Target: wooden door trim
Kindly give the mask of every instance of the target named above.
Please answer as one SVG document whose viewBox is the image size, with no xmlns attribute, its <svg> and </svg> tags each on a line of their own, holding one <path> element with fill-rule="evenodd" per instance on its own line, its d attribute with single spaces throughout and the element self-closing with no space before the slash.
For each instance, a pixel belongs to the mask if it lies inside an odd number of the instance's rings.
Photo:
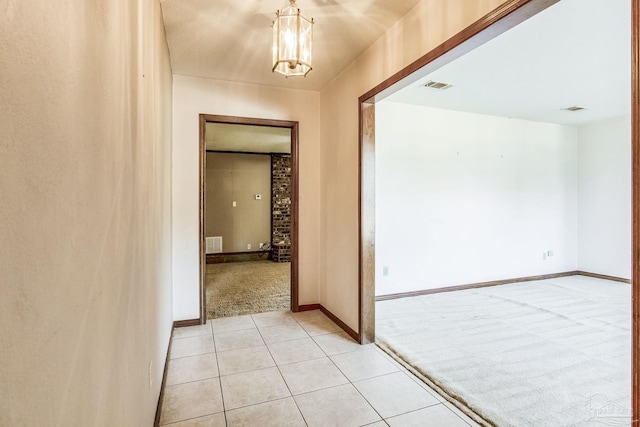
<svg viewBox="0 0 640 427">
<path fill-rule="evenodd" d="M 236 124 L 271 127 L 287 128 L 291 129 L 291 153 L 292 167 L 291 174 L 292 178 L 291 187 L 292 219 L 292 244 L 290 286 L 290 295 L 291 299 L 290 310 L 296 313 L 299 309 L 298 298 L 299 292 L 298 288 L 299 208 L 299 122 L 282 120 L 206 114 L 199 114 L 199 121 L 199 156 L 199 182 L 200 194 L 199 207 L 200 271 L 199 282 L 200 290 L 199 294 L 200 304 L 200 324 L 206 324 L 206 298 L 205 275 L 206 262 L 205 239 L 205 205 L 206 183 L 206 147 L 205 134 L 206 122 L 215 123 Z"/>
<path fill-rule="evenodd" d="M 370 132 L 370 121 L 375 119 L 375 102 L 409 85 L 433 71 L 472 50 L 476 47 L 515 26 L 560 0 L 509 0 L 462 31 L 359 97 L 359 316 L 358 335 L 361 343 L 375 341 L 375 234 L 374 230 L 375 200 L 374 174 L 375 162 L 375 129 Z M 632 106 L 632 219 L 633 223 L 632 238 L 632 377 L 632 427 L 640 427 L 640 287 L 640 191 L 640 0 L 631 0 L 632 37 L 631 44 L 632 65 L 631 76 Z"/>
</svg>

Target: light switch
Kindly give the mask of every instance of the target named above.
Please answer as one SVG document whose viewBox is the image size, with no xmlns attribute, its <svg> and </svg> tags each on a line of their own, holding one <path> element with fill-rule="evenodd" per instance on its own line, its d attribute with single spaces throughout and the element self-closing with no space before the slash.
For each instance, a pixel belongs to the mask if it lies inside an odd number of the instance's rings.
<svg viewBox="0 0 640 427">
<path fill-rule="evenodd" d="M 232 204 L 233 207 L 236 207 L 236 201 L 233 201 Z"/>
</svg>

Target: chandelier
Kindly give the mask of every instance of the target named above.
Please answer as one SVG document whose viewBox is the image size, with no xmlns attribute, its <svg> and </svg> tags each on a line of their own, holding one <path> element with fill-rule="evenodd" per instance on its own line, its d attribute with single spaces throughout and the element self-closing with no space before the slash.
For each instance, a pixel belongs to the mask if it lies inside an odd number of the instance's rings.
<svg viewBox="0 0 640 427">
<path fill-rule="evenodd" d="M 272 71 L 280 73 L 287 77 L 292 76 L 306 76 L 312 68 L 311 64 L 313 27 L 314 21 L 303 17 L 294 0 L 289 0 L 290 5 L 286 7 L 281 11 L 276 11 L 276 18 L 273 24 L 273 66 Z"/>
</svg>

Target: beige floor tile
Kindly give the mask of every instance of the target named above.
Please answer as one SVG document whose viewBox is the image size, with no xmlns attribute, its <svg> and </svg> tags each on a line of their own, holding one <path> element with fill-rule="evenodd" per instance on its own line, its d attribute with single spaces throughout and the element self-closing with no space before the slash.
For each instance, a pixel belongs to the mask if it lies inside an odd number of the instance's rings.
<svg viewBox="0 0 640 427">
<path fill-rule="evenodd" d="M 210 335 L 201 335 L 198 336 L 174 339 L 172 340 L 170 356 L 171 359 L 176 358 L 196 355 L 215 352 L 215 348 L 212 336 Z"/>
<path fill-rule="evenodd" d="M 183 338 L 211 334 L 211 329 L 209 325 L 205 324 L 206 325 L 201 325 L 186 327 L 175 328 L 173 331 L 173 338 Z"/>
<path fill-rule="evenodd" d="M 276 400 L 233 410 L 227 412 L 227 422 L 228 427 L 245 426 L 276 427 L 305 427 L 306 425 L 293 398 L 289 397 L 284 399 Z"/>
<path fill-rule="evenodd" d="M 379 421 L 380 417 L 351 384 L 348 384 L 294 396 L 294 398 L 304 417 L 309 427 L 342 426 L 361 426 Z"/>
<path fill-rule="evenodd" d="M 463 412 L 452 404 L 449 402 L 445 401 L 444 400 L 443 405 L 453 412 L 459 417 L 465 421 L 468 424 L 473 427 L 481 427 L 481 425 L 476 422 Z"/>
<path fill-rule="evenodd" d="M 381 376 L 357 382 L 353 384 L 364 397 L 383 418 L 387 418 L 434 405 L 438 404 L 441 402 L 426 391 L 402 372 L 398 372 Z"/>
<path fill-rule="evenodd" d="M 370 345 L 363 346 L 352 339 L 349 335 L 343 331 L 341 332 L 328 334 L 324 335 L 314 336 L 313 339 L 327 355 L 333 355 L 366 349 Z"/>
<path fill-rule="evenodd" d="M 277 367 L 258 370 L 225 376 L 220 377 L 224 399 L 225 409 L 229 410 L 283 398 L 290 396 L 290 393 Z"/>
<path fill-rule="evenodd" d="M 281 365 L 326 357 L 325 353 L 320 348 L 311 338 L 302 338 L 304 339 L 285 341 L 268 344 L 268 347 L 277 365 Z"/>
<path fill-rule="evenodd" d="M 327 334 L 341 331 L 342 329 L 330 319 L 326 317 L 318 317 L 309 319 L 299 320 L 300 324 L 310 336 Z"/>
<path fill-rule="evenodd" d="M 263 328 L 276 325 L 283 324 L 292 323 L 296 323 L 295 319 L 292 315 L 290 311 L 278 311 L 274 312 L 259 313 L 251 315 L 255 324 L 259 328 Z"/>
<path fill-rule="evenodd" d="M 469 427 L 469 425 L 442 404 L 438 404 L 427 408 L 386 419 L 385 421 L 392 427 Z"/>
<path fill-rule="evenodd" d="M 166 384 L 168 386 L 183 383 L 213 378 L 218 376 L 218 367 L 215 353 L 208 353 L 200 355 L 191 356 L 174 359 L 168 361 Z"/>
<path fill-rule="evenodd" d="M 266 346 L 262 345 L 260 346 L 252 347 L 226 351 L 217 353 L 220 375 L 227 375 L 259 369 L 275 366 L 275 362 Z"/>
<path fill-rule="evenodd" d="M 333 363 L 326 356 L 325 358 L 306 361 L 280 366 L 280 370 L 289 388 L 294 395 L 348 383 L 347 379 Z"/>
<path fill-rule="evenodd" d="M 287 323 L 267 327 L 259 329 L 262 336 L 267 344 L 285 341 L 306 338 L 310 336 L 305 331 L 299 324 Z"/>
<path fill-rule="evenodd" d="M 249 329 L 225 332 L 213 333 L 217 351 L 220 352 L 237 349 L 263 345 L 264 343 L 257 329 L 253 328 L 254 329 Z"/>
<path fill-rule="evenodd" d="M 295 313 L 292 313 L 292 316 L 298 321 L 302 321 L 319 318 L 325 318 L 329 319 L 319 310 L 310 310 L 308 311 L 303 311 Z"/>
<path fill-rule="evenodd" d="M 188 420 L 175 423 L 167 424 L 168 427 L 226 427 L 226 421 L 224 413 L 219 413 L 217 414 L 195 418 Z"/>
<path fill-rule="evenodd" d="M 208 323 L 210 323 L 213 333 L 222 332 L 227 332 L 255 328 L 255 325 L 251 316 L 252 315 L 246 315 L 242 316 L 226 317 L 214 319 L 209 320 Z"/>
<path fill-rule="evenodd" d="M 222 398 L 219 380 L 216 378 L 165 387 L 162 409 L 160 420 L 160 425 L 181 421 L 213 414 L 223 411 Z"/>
<path fill-rule="evenodd" d="M 382 375 L 394 372 L 399 372 L 399 368 L 393 364 L 375 350 L 371 348 L 363 350 L 331 356 L 331 359 L 350 381 L 357 381 Z"/>
</svg>

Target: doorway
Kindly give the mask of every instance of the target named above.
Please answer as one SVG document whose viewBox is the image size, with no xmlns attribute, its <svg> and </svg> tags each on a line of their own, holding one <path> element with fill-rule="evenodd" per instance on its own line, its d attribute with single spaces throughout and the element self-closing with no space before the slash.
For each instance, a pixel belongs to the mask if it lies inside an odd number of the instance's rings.
<svg viewBox="0 0 640 427">
<path fill-rule="evenodd" d="M 533 0 L 529 1 L 509 1 L 485 17 L 425 55 L 417 61 L 360 97 L 360 293 L 359 334 L 361 343 L 373 342 L 375 338 L 375 197 L 374 191 L 375 145 L 375 103 L 424 77 L 485 42 L 515 26 L 555 3 L 555 1 Z M 631 90 L 632 94 L 632 112 L 631 116 L 632 130 L 632 218 L 633 222 L 632 239 L 632 328 L 632 401 L 633 425 L 638 425 L 640 412 L 640 364 L 638 354 L 640 295 L 636 282 L 640 279 L 640 267 L 638 263 L 640 200 L 637 189 L 640 183 L 639 144 L 640 132 L 638 116 L 640 109 L 640 64 L 638 60 L 640 15 L 640 1 L 632 0 L 632 44 L 631 48 L 632 62 Z"/>
<path fill-rule="evenodd" d="M 243 285 L 260 286 L 261 278 L 270 277 L 274 288 L 282 285 L 283 266 L 288 266 L 289 298 L 288 308 L 295 312 L 298 308 L 298 122 L 227 116 L 200 114 L 200 311 L 202 324 L 215 313 L 207 308 L 207 286 L 214 286 L 212 273 L 224 271 L 228 280 L 251 281 Z M 215 204 L 227 204 L 236 211 L 217 212 L 218 221 L 229 220 L 225 230 L 207 225 L 208 213 L 207 200 L 207 182 L 216 182 L 228 187 L 224 192 L 222 187 Z M 236 178 L 240 181 L 256 182 L 250 185 L 259 185 L 260 177 L 267 171 L 269 182 L 265 191 L 249 186 L 245 192 L 251 193 L 242 204 L 245 208 L 243 214 L 238 210 L 241 206 L 237 193 L 233 193 L 230 179 L 233 172 L 228 165 L 232 163 L 238 163 L 242 172 L 236 172 Z M 246 135 L 266 135 L 261 146 L 243 141 L 242 137 L 225 139 L 217 145 L 207 136 L 224 130 Z M 246 310 L 260 310 L 261 297 L 264 293 L 250 291 L 227 298 L 226 303 L 231 304 L 239 300 Z M 279 196 L 277 191 L 271 191 L 274 173 L 281 167 L 290 173 L 286 190 L 290 196 Z M 243 225 L 242 217 L 254 215 L 254 211 L 262 211 L 269 218 L 249 219 L 250 226 Z M 217 173 L 218 180 L 207 180 L 207 156 L 210 160 L 210 173 Z M 273 209 L 285 204 L 288 215 L 283 221 L 282 210 Z M 211 168 L 213 163 L 220 165 L 228 164 L 214 172 Z M 288 135 L 287 148 L 283 147 L 283 135 Z M 234 307 L 227 307 L 226 312 L 237 313 Z M 253 296 L 258 299 L 252 303 L 244 300 Z M 218 308 L 218 314 L 224 315 L 225 309 Z M 234 226 L 234 215 L 239 226 Z"/>
</svg>

